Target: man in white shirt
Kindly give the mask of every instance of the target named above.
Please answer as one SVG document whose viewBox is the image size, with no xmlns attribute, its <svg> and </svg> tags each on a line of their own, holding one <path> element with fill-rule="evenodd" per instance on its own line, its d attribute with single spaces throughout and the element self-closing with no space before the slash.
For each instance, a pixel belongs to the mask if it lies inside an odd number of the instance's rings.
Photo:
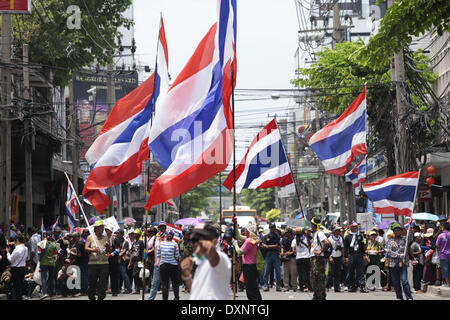
<svg viewBox="0 0 450 320">
<path fill-rule="evenodd" d="M 225 300 L 229 299 L 229 280 L 231 276 L 231 262 L 226 254 L 217 250 L 217 246 L 219 234 L 218 230 L 211 224 L 200 224 L 195 226 L 192 232 L 191 237 L 194 252 L 192 257 L 188 257 L 183 260 L 181 264 L 182 274 L 181 278 L 185 282 L 187 289 L 190 293 L 190 300 Z M 192 280 L 192 269 L 194 262 L 198 265 L 195 273 L 195 278 Z"/>
<path fill-rule="evenodd" d="M 26 272 L 26 262 L 28 255 L 28 250 L 25 245 L 25 239 L 23 235 L 19 234 L 14 238 L 15 247 L 11 254 L 9 244 L 6 249 L 7 253 L 7 258 L 11 265 L 11 281 L 13 285 L 13 300 L 22 300 L 22 296 L 24 292 L 24 279 Z"/>
<path fill-rule="evenodd" d="M 328 240 L 324 233 L 320 228 L 321 221 L 319 217 L 314 217 L 311 221 L 311 226 L 313 233 L 312 239 L 313 243 L 310 253 L 311 257 L 311 275 L 310 273 L 311 281 L 311 285 L 314 292 L 313 299 L 311 300 L 326 300 L 325 272 L 325 268 L 326 264 L 324 253 L 330 245 Z"/>
<path fill-rule="evenodd" d="M 296 254 L 296 262 L 298 278 L 299 289 L 302 293 L 306 289 L 312 291 L 310 280 L 310 271 L 311 267 L 310 256 L 310 241 L 307 234 L 303 228 L 295 228 L 295 236 L 291 244 L 292 248 Z"/>
<path fill-rule="evenodd" d="M 335 292 L 340 292 L 341 272 L 343 264 L 343 256 L 342 252 L 344 247 L 343 239 L 341 235 L 341 229 L 339 225 L 337 225 L 333 228 L 333 232 L 328 239 L 332 248 L 332 252 L 329 258 L 330 263 L 330 267 L 332 271 L 333 277 L 333 283 Z"/>
</svg>

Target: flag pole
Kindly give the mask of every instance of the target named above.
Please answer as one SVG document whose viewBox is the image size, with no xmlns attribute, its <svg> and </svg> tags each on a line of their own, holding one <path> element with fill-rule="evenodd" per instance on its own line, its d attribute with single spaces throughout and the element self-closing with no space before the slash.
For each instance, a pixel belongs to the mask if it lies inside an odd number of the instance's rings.
<svg viewBox="0 0 450 320">
<path fill-rule="evenodd" d="M 289 157 L 287 157 L 287 155 L 285 147 L 283 143 L 283 139 L 281 139 L 281 144 L 286 157 L 293 180 L 297 197 L 299 201 L 300 209 L 303 215 L 303 217 L 306 217 L 306 213 L 303 210 L 300 194 L 298 190 L 298 189 L 294 173 L 293 173 Z M 279 129 L 278 123 L 275 115 L 274 119 L 277 127 Z M 280 131 L 280 135 L 281 137 L 281 133 Z M 295 137 L 294 138 L 295 140 Z"/>
<path fill-rule="evenodd" d="M 234 70 L 232 67 L 231 71 L 232 91 L 232 104 L 233 138 L 233 216 L 234 238 L 237 239 L 237 233 L 236 210 L 236 150 L 235 127 L 235 114 L 234 91 Z M 233 250 L 232 268 L 233 276 L 232 274 L 233 292 L 233 300 L 236 300 L 236 259 L 235 250 Z"/>
<path fill-rule="evenodd" d="M 146 208 L 145 212 L 144 233 L 144 244 L 142 260 L 143 271 L 142 282 L 143 280 L 142 291 L 142 301 L 146 300 L 145 299 L 145 295 L 146 279 L 145 273 L 146 269 L 145 262 L 147 254 L 147 239 L 148 217 L 148 211 Z M 151 109 L 150 127 L 152 127 L 155 110 L 155 80 L 153 86 L 153 91 Z M 147 197 L 149 196 L 149 180 L 151 165 L 151 153 L 149 149 L 149 156 L 147 172 L 146 187 L 145 185 Z M 158 56 L 158 52 L 159 38 L 161 30 L 162 22 L 161 24 L 162 18 L 162 12 L 160 12 L 160 22 L 157 41 L 155 60 L 155 78 L 156 76 L 157 62 Z"/>
<path fill-rule="evenodd" d="M 75 189 L 74 188 L 66 172 L 64 172 L 65 175 L 67 179 L 69 184 L 73 191 L 78 204 L 79 205 L 82 212 L 82 214 L 88 227 L 90 226 L 86 216 L 83 208 L 80 201 L 79 200 L 78 196 Z M 96 246 L 99 247 L 96 241 L 95 237 L 93 237 L 93 239 L 95 243 Z"/>
<path fill-rule="evenodd" d="M 409 227 L 407 231 L 406 240 L 405 250 L 404 253 L 404 257 L 406 257 L 408 245 L 409 237 L 410 230 L 412 225 L 412 214 L 414 211 L 417 192 L 419 186 L 420 178 L 421 168 L 419 168 L 418 175 L 417 183 L 415 191 L 413 207 L 411 213 L 410 221 L 409 223 Z"/>
</svg>

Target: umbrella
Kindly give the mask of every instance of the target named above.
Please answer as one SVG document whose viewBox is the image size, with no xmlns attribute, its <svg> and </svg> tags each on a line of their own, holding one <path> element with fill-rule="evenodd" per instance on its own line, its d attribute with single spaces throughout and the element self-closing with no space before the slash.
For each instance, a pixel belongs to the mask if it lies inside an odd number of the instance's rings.
<svg viewBox="0 0 450 320">
<path fill-rule="evenodd" d="M 385 220 L 378 224 L 378 229 L 388 229 L 391 223 L 395 221 L 393 220 Z"/>
<path fill-rule="evenodd" d="M 127 217 L 123 219 L 124 224 L 130 225 L 137 222 L 136 221 L 136 220 L 131 217 Z"/>
<path fill-rule="evenodd" d="M 419 220 L 423 220 L 438 221 L 439 219 L 440 218 L 436 215 L 430 214 L 431 213 L 422 212 L 420 213 L 413 213 L 412 215 L 412 219 Z"/>
<path fill-rule="evenodd" d="M 99 218 L 97 217 L 93 217 L 91 218 L 90 218 L 88 222 L 89 222 L 89 225 L 91 225 L 95 223 Z"/>
<path fill-rule="evenodd" d="M 194 225 L 199 223 L 203 223 L 204 221 L 200 219 L 196 218 L 189 217 L 187 218 L 183 218 L 176 221 L 175 224 L 184 225 Z"/>
</svg>

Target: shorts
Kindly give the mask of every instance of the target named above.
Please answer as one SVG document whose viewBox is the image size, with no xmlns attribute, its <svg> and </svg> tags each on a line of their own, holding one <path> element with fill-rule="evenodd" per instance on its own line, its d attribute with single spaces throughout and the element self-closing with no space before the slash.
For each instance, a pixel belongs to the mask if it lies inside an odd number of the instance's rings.
<svg viewBox="0 0 450 320">
<path fill-rule="evenodd" d="M 450 277 L 450 259 L 441 259 L 440 262 L 441 268 L 441 272 L 442 278 L 446 278 Z"/>
</svg>

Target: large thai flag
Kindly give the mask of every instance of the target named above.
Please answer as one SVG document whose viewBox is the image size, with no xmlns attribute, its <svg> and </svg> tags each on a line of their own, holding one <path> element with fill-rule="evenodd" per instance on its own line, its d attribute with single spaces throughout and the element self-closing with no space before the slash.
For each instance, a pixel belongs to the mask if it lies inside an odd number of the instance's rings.
<svg viewBox="0 0 450 320">
<path fill-rule="evenodd" d="M 373 203 L 375 213 L 380 214 L 390 214 L 411 216 L 414 206 L 416 192 L 419 180 L 419 174 L 418 170 L 413 172 L 409 172 L 384 179 L 374 183 L 363 184 L 362 186 L 364 191 L 367 196 Z"/>
<path fill-rule="evenodd" d="M 339 118 L 329 124 L 313 135 L 309 141 L 310 146 L 318 156 L 326 170 L 325 172 L 341 176 L 346 172 L 346 168 L 353 160 L 357 156 L 367 154 L 366 145 L 366 97 L 365 88 L 360 94 L 344 112 Z"/>
<path fill-rule="evenodd" d="M 236 79 L 236 49 L 235 45 L 236 33 L 236 0 L 223 0 L 218 2 L 218 22 L 213 25 L 198 46 L 190 59 L 172 85 L 165 99 L 161 104 L 156 106 L 155 116 L 150 137 L 150 148 L 155 158 L 166 171 L 153 184 L 146 206 L 147 210 L 159 203 L 165 202 L 196 186 L 226 168 L 231 157 L 232 149 L 232 130 L 231 94 L 233 89 L 232 78 Z"/>
<path fill-rule="evenodd" d="M 77 221 L 75 217 L 78 212 L 78 208 L 76 202 L 76 195 L 70 184 L 68 184 L 67 189 L 67 200 L 65 203 L 65 212 L 68 218 L 69 232 L 71 232 L 74 230 L 76 221 Z"/>
<path fill-rule="evenodd" d="M 104 196 L 100 190 L 132 180 L 142 172 L 142 163 L 149 159 L 149 135 L 151 127 L 151 120 L 154 110 L 158 105 L 159 99 L 167 93 L 168 87 L 168 53 L 162 16 L 159 35 L 156 70 L 144 83 L 117 102 L 108 117 L 98 137 L 86 153 L 86 158 L 92 168 L 84 187 L 83 195 L 91 202 L 98 212 L 103 212 L 108 205 Z"/>
<path fill-rule="evenodd" d="M 242 189 L 253 189 L 264 188 L 283 187 L 293 183 L 293 178 L 283 144 L 280 132 L 274 118 L 272 121 L 263 128 L 253 140 L 244 157 L 235 169 L 236 175 L 236 192 L 240 193 Z M 232 190 L 233 186 L 234 175 L 232 170 L 226 179 L 223 184 L 227 189 Z"/>
<path fill-rule="evenodd" d="M 358 188 L 360 186 L 361 182 L 365 182 L 366 180 L 366 158 L 364 157 L 350 172 L 345 175 L 346 177 L 346 181 L 350 182 L 353 184 L 354 188 Z"/>
</svg>

